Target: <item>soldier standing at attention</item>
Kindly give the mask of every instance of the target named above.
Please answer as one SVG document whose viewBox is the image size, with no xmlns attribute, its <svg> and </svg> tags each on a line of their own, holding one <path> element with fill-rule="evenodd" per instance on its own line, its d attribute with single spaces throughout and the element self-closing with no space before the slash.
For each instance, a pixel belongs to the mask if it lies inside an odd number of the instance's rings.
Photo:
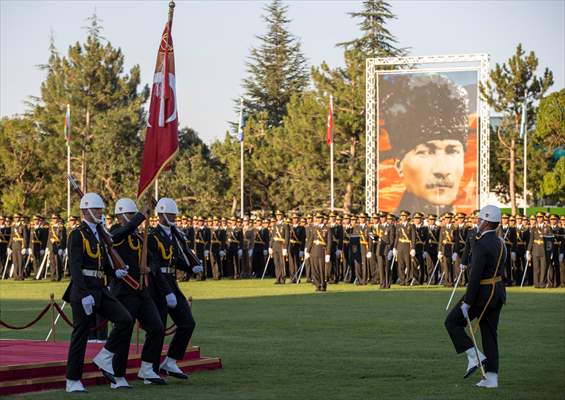
<svg viewBox="0 0 565 400">
<path fill-rule="evenodd" d="M 437 217 L 435 214 L 429 214 L 427 218 L 428 238 L 424 253 L 424 258 L 426 259 L 427 273 L 427 281 L 435 285 L 437 282 L 437 275 L 438 277 L 437 268 L 434 273 L 438 255 L 439 242 L 440 228 L 436 225 Z"/>
<path fill-rule="evenodd" d="M 405 286 L 408 284 L 407 277 L 412 276 L 412 271 L 411 258 L 416 255 L 414 247 L 413 226 L 409 224 L 408 219 L 410 212 L 403 210 L 400 214 L 400 223 L 397 224 L 393 251 L 393 255 L 395 255 L 398 263 L 398 275 L 400 279 L 400 285 Z"/>
<path fill-rule="evenodd" d="M 275 277 L 276 279 L 275 284 L 284 284 L 286 275 L 285 259 L 288 255 L 289 240 L 290 240 L 289 226 L 285 224 L 283 219 L 284 215 L 281 211 L 276 211 L 276 222 L 272 229 L 272 234 L 269 251 L 274 260 L 275 270 Z"/>
<path fill-rule="evenodd" d="M 502 237 L 506 246 L 507 253 L 511 255 L 505 262 L 504 271 L 505 282 L 507 286 L 512 286 L 512 261 L 514 261 L 516 257 L 515 249 L 516 241 L 516 228 L 509 225 L 509 215 L 503 213 L 501 220 L 501 225 L 497 228 L 497 232 L 498 236 Z"/>
<path fill-rule="evenodd" d="M 548 267 L 546 257 L 544 240 L 544 236 L 549 236 L 550 233 L 548 228 L 544 221 L 544 215 L 541 211 L 536 214 L 536 220 L 535 227 L 533 224 L 530 231 L 530 239 L 528 245 L 528 249 L 526 253 L 526 257 L 527 261 L 532 260 L 533 272 L 533 283 L 535 288 L 544 288 L 546 284 L 547 272 Z"/>
<path fill-rule="evenodd" d="M 244 216 L 243 221 L 242 230 L 243 238 L 243 242 L 242 277 L 249 278 L 252 274 L 252 264 L 256 231 L 253 225 L 253 221 L 248 216 Z"/>
<path fill-rule="evenodd" d="M 316 287 L 316 292 L 327 290 L 327 280 L 331 267 L 331 259 L 330 255 L 331 249 L 331 233 L 327 226 L 323 222 L 324 217 L 322 213 L 317 213 L 315 217 L 315 225 L 312 229 L 312 233 L 307 244 L 307 249 L 312 265 L 312 282 Z"/>
<path fill-rule="evenodd" d="M 367 215 L 364 212 L 358 215 L 359 223 L 358 225 L 354 227 L 353 236 L 359 237 L 359 244 L 360 262 L 357 263 L 355 272 L 357 285 L 366 285 L 368 280 L 370 260 L 372 256 L 371 250 L 372 248 L 372 242 L 369 233 L 369 229 L 366 223 L 367 219 Z"/>
<path fill-rule="evenodd" d="M 486 377 L 475 385 L 479 387 L 492 388 L 498 387 L 498 381 L 499 359 L 497 333 L 498 323 L 501 310 L 506 298 L 505 286 L 502 280 L 504 260 L 506 256 L 506 247 L 496 234 L 496 229 L 501 220 L 499 207 L 488 205 L 481 209 L 479 217 L 479 237 L 476 241 L 472 250 L 471 268 L 468 287 L 464 296 L 452 309 L 445 320 L 445 325 L 457 353 L 466 353 L 468 361 L 467 370 L 463 378 L 469 377 L 478 367 L 480 362 L 485 365 Z M 484 355 L 475 349 L 472 341 L 465 331 L 465 326 L 476 317 L 480 328 Z"/>
<path fill-rule="evenodd" d="M 514 262 L 515 278 L 515 284 L 520 285 L 523 274 L 526 268 L 526 261 L 525 256 L 527 247 L 529 240 L 529 231 L 527 227 L 523 222 L 526 218 L 519 214 L 516 217 L 516 258 Z M 531 285 L 531 279 L 530 281 L 526 275 L 526 281 Z"/>
<path fill-rule="evenodd" d="M 413 227 L 415 239 L 414 243 L 416 268 L 412 270 L 414 273 L 411 279 L 411 284 L 422 284 L 426 278 L 425 269 L 424 253 L 427 241 L 428 241 L 428 228 L 421 222 L 424 216 L 421 212 L 414 213 L 414 223 Z"/>
<path fill-rule="evenodd" d="M 11 230 L 9 225 L 4 217 L 0 215 L 0 273 L 3 273 L 3 269 L 6 264 L 6 260 L 8 257 L 8 244 L 10 241 L 10 230 Z"/>
<path fill-rule="evenodd" d="M 451 222 L 453 214 L 449 212 L 444 215 L 444 223 L 440 229 L 440 247 L 438 253 L 438 258 L 442 261 L 440 261 L 442 268 L 442 275 L 444 286 L 453 286 L 454 276 L 453 261 L 457 259 L 457 257 L 454 253 L 454 248 L 455 244 L 454 239 L 454 231 L 455 229 Z"/>
<path fill-rule="evenodd" d="M 27 253 L 29 238 L 29 231 L 25 226 L 22 220 L 22 214 L 16 212 L 13 217 L 13 222 L 10 233 L 10 240 L 7 247 L 11 249 L 13 267 L 15 272 L 14 277 L 15 280 L 24 280 L 24 273 L 23 269 L 24 265 L 24 257 Z"/>
<path fill-rule="evenodd" d="M 305 238 L 305 228 L 299 224 L 299 215 L 296 213 L 292 213 L 292 225 L 289 231 L 290 235 L 289 246 L 289 274 L 292 280 L 292 283 L 297 283 L 298 271 L 301 265 L 301 260 L 304 256 Z"/>
<path fill-rule="evenodd" d="M 49 253 L 49 260 L 51 272 L 51 281 L 60 281 L 63 276 L 63 264 L 62 259 L 66 250 L 67 240 L 67 231 L 61 222 L 60 217 L 56 214 L 51 215 L 51 222 L 48 233 L 47 246 Z M 69 235 L 70 237 L 70 230 Z"/>
<path fill-rule="evenodd" d="M 233 279 L 239 279 L 241 274 L 240 266 L 241 266 L 240 260 L 241 261 L 243 254 L 243 237 L 242 232 L 236 225 L 237 218 L 231 217 L 228 221 L 228 225 L 226 230 L 227 252 L 227 260 L 226 267 L 224 270 L 224 275 L 233 277 Z"/>
</svg>

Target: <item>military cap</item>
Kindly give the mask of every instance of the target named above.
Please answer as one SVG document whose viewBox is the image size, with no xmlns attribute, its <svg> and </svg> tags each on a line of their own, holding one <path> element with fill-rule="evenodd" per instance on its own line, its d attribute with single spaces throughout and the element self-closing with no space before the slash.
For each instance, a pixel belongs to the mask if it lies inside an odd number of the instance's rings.
<svg viewBox="0 0 565 400">
<path fill-rule="evenodd" d="M 449 219 L 453 218 L 453 213 L 449 212 L 445 212 L 442 217 L 443 218 L 451 218 Z"/>
<path fill-rule="evenodd" d="M 315 214 L 315 218 L 325 218 L 325 216 L 322 212 L 318 212 Z"/>
<path fill-rule="evenodd" d="M 501 217 L 503 219 L 508 219 L 509 217 L 510 216 L 506 213 L 503 213 Z"/>
<path fill-rule="evenodd" d="M 388 213 L 387 216 L 387 220 L 395 220 L 396 218 L 394 214 L 390 213 Z"/>
<path fill-rule="evenodd" d="M 342 218 L 344 220 L 351 220 L 351 218 L 350 214 L 344 214 Z"/>
<path fill-rule="evenodd" d="M 410 212 L 406 210 L 402 210 L 400 213 L 400 216 L 408 216 L 406 217 L 410 216 Z"/>
<path fill-rule="evenodd" d="M 42 216 L 38 214 L 34 214 L 32 219 L 35 220 L 42 220 L 43 218 Z"/>
<path fill-rule="evenodd" d="M 539 210 L 536 214 L 536 217 L 541 217 L 541 218 L 545 217 L 545 213 L 544 213 L 540 211 Z"/>
<path fill-rule="evenodd" d="M 19 217 L 21 218 L 23 215 L 21 213 L 17 212 L 13 214 L 13 216 L 14 218 Z"/>
<path fill-rule="evenodd" d="M 337 215 L 336 220 L 338 221 L 342 221 L 343 219 L 344 218 L 340 215 Z"/>
<path fill-rule="evenodd" d="M 517 214 L 515 218 L 517 220 L 522 220 L 526 218 L 522 215 L 520 214 Z"/>
<path fill-rule="evenodd" d="M 551 220 L 557 220 L 560 218 L 556 215 L 558 214 L 551 214 L 550 217 Z"/>
<path fill-rule="evenodd" d="M 336 217 L 336 215 L 334 211 L 332 211 L 329 213 L 329 217 Z"/>
<path fill-rule="evenodd" d="M 431 219 L 435 220 L 437 219 L 437 215 L 433 214 L 428 214 L 427 219 Z"/>
<path fill-rule="evenodd" d="M 302 217 L 300 220 L 300 222 L 306 223 L 307 222 L 307 218 L 306 217 Z"/>
<path fill-rule="evenodd" d="M 530 214 L 529 220 L 535 220 L 536 219 L 536 215 L 532 214 L 531 216 Z"/>
<path fill-rule="evenodd" d="M 282 211 L 278 210 L 276 210 L 275 215 L 284 215 L 284 213 Z"/>
<path fill-rule="evenodd" d="M 200 222 L 203 222 L 204 220 L 205 219 L 201 216 L 197 216 L 199 217 L 194 217 L 194 219 Z"/>
<path fill-rule="evenodd" d="M 358 218 L 362 218 L 366 219 L 367 218 L 367 214 L 363 212 L 359 213 L 357 216 Z"/>
<path fill-rule="evenodd" d="M 5 220 L 4 216 L 2 215 L 0 215 L 0 220 Z"/>
<path fill-rule="evenodd" d="M 242 220 L 245 221 L 249 221 L 250 220 L 249 216 L 245 215 Z"/>
<path fill-rule="evenodd" d="M 212 219 L 212 221 L 217 222 L 221 220 L 217 217 L 217 216 L 213 216 Z"/>
<path fill-rule="evenodd" d="M 272 217 L 270 219 L 271 222 L 276 222 L 277 221 L 276 218 Z"/>
<path fill-rule="evenodd" d="M 509 221 L 514 222 L 516 221 L 516 217 L 514 216 L 510 216 Z"/>
<path fill-rule="evenodd" d="M 561 221 L 565 221 L 565 214 L 563 215 L 561 215 L 560 218 Z"/>
<path fill-rule="evenodd" d="M 458 212 L 456 215 L 457 218 L 465 218 L 466 216 L 466 214 L 462 212 Z"/>
<path fill-rule="evenodd" d="M 420 212 L 416 212 L 413 216 L 413 218 L 418 218 L 420 219 L 424 217 L 424 216 L 425 215 Z"/>
</svg>

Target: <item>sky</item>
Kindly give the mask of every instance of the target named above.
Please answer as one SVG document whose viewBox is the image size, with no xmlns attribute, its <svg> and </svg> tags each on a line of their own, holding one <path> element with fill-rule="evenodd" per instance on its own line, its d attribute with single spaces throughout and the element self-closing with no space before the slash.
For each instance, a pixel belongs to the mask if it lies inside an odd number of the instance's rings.
<svg viewBox="0 0 565 400">
<path fill-rule="evenodd" d="M 64 55 L 70 45 L 85 40 L 87 20 L 94 12 L 100 17 L 104 29 L 102 35 L 116 47 L 120 47 L 125 55 L 125 73 L 135 64 L 140 64 L 142 84 L 151 84 L 158 43 L 167 17 L 168 1 L 48 1 L 0 0 L 0 117 L 22 114 L 26 109 L 25 101 L 31 96 L 39 96 L 40 85 L 46 74 L 36 67 L 47 62 L 50 32 L 54 34 L 55 46 Z M 408 47 L 411 55 L 429 55 L 475 53 L 489 53 L 491 68 L 512 56 L 518 43 L 522 43 L 526 51 L 534 50 L 540 61 L 539 73 L 546 67 L 553 71 L 555 83 L 551 91 L 563 89 L 565 82 L 565 1 L 391 1 L 393 13 L 398 17 L 387 25 L 397 39 L 399 47 Z M 246 74 L 245 64 L 251 48 L 258 45 L 257 35 L 264 35 L 266 28 L 262 18 L 265 1 L 196 1 L 178 0 L 176 4 L 173 29 L 175 52 L 177 90 L 180 126 L 188 126 L 196 130 L 207 144 L 224 137 L 229 121 L 238 121 L 233 101 L 242 95 L 241 83 Z M 302 42 L 302 49 L 311 67 L 326 61 L 332 68 L 343 65 L 343 51 L 334 44 L 353 39 L 361 35 L 356 21 L 346 14 L 361 9 L 361 1 L 286 1 L 290 23 L 289 30 Z"/>
</svg>

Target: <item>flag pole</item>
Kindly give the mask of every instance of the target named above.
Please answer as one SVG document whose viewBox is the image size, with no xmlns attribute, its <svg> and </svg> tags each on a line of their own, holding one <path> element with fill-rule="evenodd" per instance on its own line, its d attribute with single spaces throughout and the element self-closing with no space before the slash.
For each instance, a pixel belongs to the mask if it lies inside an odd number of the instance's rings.
<svg viewBox="0 0 565 400">
<path fill-rule="evenodd" d="M 155 201 L 157 202 L 159 200 L 158 183 L 158 178 L 156 178 L 155 181 L 154 189 L 154 193 Z"/>
<path fill-rule="evenodd" d="M 334 157 L 333 144 L 334 142 L 333 137 L 333 133 L 332 131 L 332 136 L 330 144 L 330 180 L 331 178 L 330 187 L 331 194 L 330 197 L 331 198 L 330 205 L 331 211 L 334 211 Z M 330 95 L 330 109 L 333 114 L 333 97 L 334 96 Z"/>
<path fill-rule="evenodd" d="M 238 138 L 240 142 L 240 217 L 244 218 L 243 217 L 244 213 L 244 146 L 242 129 L 243 113 L 243 99 L 241 96 L 240 101 L 240 114 L 238 130 Z"/>
<path fill-rule="evenodd" d="M 71 105 L 67 104 L 67 111 L 66 109 L 67 114 L 65 126 L 65 131 L 67 151 L 67 176 L 71 176 L 71 163 L 70 140 L 70 106 Z M 67 222 L 70 218 L 71 214 L 71 190 L 70 181 L 66 178 L 67 184 Z"/>
<path fill-rule="evenodd" d="M 524 147 L 523 151 L 524 163 L 523 182 L 523 186 L 524 216 L 527 216 L 527 126 L 526 103 L 526 98 L 524 98 L 524 102 L 522 108 L 521 124 L 521 128 L 523 135 L 523 147 Z"/>
</svg>

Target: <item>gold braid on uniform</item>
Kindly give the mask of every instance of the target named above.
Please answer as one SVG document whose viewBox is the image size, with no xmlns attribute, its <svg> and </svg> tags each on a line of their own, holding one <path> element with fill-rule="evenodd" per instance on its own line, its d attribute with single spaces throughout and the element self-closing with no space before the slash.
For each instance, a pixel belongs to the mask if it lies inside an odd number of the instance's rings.
<svg viewBox="0 0 565 400">
<path fill-rule="evenodd" d="M 505 243 L 501 241 L 501 248 L 496 267 L 495 271 L 491 279 L 493 280 L 491 285 L 491 291 L 488 299 L 482 311 L 477 320 L 476 327 L 472 328 L 474 333 L 478 333 L 477 332 L 480 326 L 480 322 L 485 312 L 491 301 L 494 294 L 495 287 L 497 282 L 496 281 L 497 273 L 501 262 L 502 256 L 505 250 Z"/>
<path fill-rule="evenodd" d="M 157 245 L 161 252 L 162 258 L 167 261 L 171 260 L 173 252 L 173 247 L 171 244 L 169 247 L 169 252 L 167 255 L 165 248 L 165 247 L 161 241 L 156 237 L 155 238 L 157 242 Z"/>
<path fill-rule="evenodd" d="M 100 246 L 97 242 L 96 249 L 96 253 L 93 252 L 89 242 L 84 235 L 82 231 L 79 230 L 80 233 L 82 237 L 83 244 L 83 248 L 86 252 L 88 256 L 94 259 L 99 259 L 101 254 L 100 250 Z"/>
</svg>

